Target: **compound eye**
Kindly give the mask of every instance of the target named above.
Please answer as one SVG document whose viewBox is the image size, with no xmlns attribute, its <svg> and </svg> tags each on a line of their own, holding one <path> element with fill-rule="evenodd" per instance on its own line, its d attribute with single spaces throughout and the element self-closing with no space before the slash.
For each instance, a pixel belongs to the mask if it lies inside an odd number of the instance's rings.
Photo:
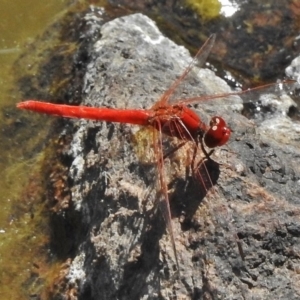
<svg viewBox="0 0 300 300">
<path fill-rule="evenodd" d="M 230 137 L 231 131 L 227 126 L 223 118 L 215 116 L 211 119 L 210 123 L 210 127 L 206 133 L 204 137 L 204 142 L 207 147 L 212 148 L 223 145 L 228 141 Z"/>
</svg>

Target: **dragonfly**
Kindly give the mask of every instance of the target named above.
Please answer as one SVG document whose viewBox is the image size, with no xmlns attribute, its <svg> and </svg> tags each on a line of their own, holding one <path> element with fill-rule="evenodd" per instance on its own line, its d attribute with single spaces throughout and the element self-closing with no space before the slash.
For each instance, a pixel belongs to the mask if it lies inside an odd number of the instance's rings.
<svg viewBox="0 0 300 300">
<path fill-rule="evenodd" d="M 225 145 L 229 140 L 232 131 L 227 125 L 225 120 L 220 116 L 213 116 L 207 125 L 189 105 L 194 104 L 219 98 L 238 95 L 246 92 L 244 91 L 235 91 L 224 94 L 204 95 L 195 97 L 180 99 L 173 101 L 170 100 L 175 91 L 188 75 L 196 64 L 200 66 L 204 64 L 215 42 L 215 35 L 211 35 L 199 50 L 193 59 L 184 71 L 162 95 L 154 105 L 148 109 L 121 109 L 102 107 L 94 107 L 56 104 L 35 100 L 27 100 L 17 104 L 17 108 L 37 112 L 69 118 L 81 118 L 90 120 L 123 123 L 151 127 L 153 131 L 153 142 L 157 165 L 157 170 L 160 193 L 162 197 L 163 214 L 170 237 L 178 271 L 179 269 L 178 257 L 175 245 L 175 240 L 172 227 L 172 220 L 169 197 L 168 185 L 164 160 L 170 154 L 165 154 L 163 150 L 163 139 L 164 135 L 174 138 L 178 140 L 178 144 L 173 151 L 176 151 L 190 141 L 195 148 L 194 153 L 200 150 L 208 160 L 214 148 Z M 191 167 L 196 173 L 199 165 Z M 195 163 L 193 157 L 191 165 Z M 206 147 L 212 150 L 207 152 Z"/>
</svg>

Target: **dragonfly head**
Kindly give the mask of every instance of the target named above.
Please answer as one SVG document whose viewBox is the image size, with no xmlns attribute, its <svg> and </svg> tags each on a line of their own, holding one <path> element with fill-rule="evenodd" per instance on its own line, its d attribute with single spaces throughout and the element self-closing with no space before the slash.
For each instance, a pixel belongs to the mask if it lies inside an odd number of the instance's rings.
<svg viewBox="0 0 300 300">
<path fill-rule="evenodd" d="M 205 134 L 204 137 L 204 142 L 207 147 L 212 148 L 223 145 L 229 140 L 231 132 L 230 128 L 228 128 L 223 118 L 216 116 L 212 118 L 210 122 L 209 127 L 209 128 Z"/>
</svg>

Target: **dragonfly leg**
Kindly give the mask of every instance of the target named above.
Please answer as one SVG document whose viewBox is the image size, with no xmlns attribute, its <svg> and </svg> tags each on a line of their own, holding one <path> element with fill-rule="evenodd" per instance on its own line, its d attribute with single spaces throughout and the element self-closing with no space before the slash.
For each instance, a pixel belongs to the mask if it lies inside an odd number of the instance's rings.
<svg viewBox="0 0 300 300">
<path fill-rule="evenodd" d="M 186 142 L 183 142 L 181 143 L 171 150 L 165 154 L 163 155 L 163 159 L 165 159 L 174 153 L 186 144 Z"/>
<path fill-rule="evenodd" d="M 200 142 L 201 150 L 202 150 L 204 154 L 207 159 L 210 159 L 210 156 L 213 154 L 214 150 L 215 149 L 213 149 L 208 152 L 206 150 L 204 146 L 203 140 L 201 138 Z M 198 145 L 198 140 L 197 143 Z"/>
</svg>

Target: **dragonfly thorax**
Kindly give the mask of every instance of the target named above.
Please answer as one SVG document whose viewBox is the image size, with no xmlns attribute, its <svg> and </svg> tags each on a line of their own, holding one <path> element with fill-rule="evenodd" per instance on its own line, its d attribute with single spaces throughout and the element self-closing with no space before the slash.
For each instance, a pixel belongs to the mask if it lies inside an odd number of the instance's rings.
<svg viewBox="0 0 300 300">
<path fill-rule="evenodd" d="M 203 137 L 205 132 L 207 131 L 207 126 L 202 122 L 197 114 L 191 109 L 184 105 L 169 105 L 164 107 L 157 107 L 154 112 L 149 119 L 149 124 L 157 129 L 162 131 L 163 133 L 173 137 L 176 137 L 182 140 L 193 140 L 199 136 Z"/>
</svg>

